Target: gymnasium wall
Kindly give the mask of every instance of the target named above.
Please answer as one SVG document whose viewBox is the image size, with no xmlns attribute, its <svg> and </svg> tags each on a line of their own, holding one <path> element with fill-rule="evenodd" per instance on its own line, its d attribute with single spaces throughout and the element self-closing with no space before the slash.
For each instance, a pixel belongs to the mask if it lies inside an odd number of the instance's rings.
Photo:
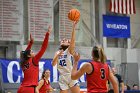
<svg viewBox="0 0 140 93">
<path fill-rule="evenodd" d="M 137 63 L 138 69 L 139 70 L 133 70 L 135 69 L 131 68 L 131 72 L 132 70 L 134 74 L 136 72 L 138 71 L 139 72 L 135 74 L 138 74 L 139 79 L 138 77 L 139 82 L 138 82 L 140 86 L 140 56 L 139 58 L 140 53 L 140 49 L 127 49 L 127 62 L 130 63 Z"/>
<path fill-rule="evenodd" d="M 132 69 L 130 65 L 129 68 L 128 68 L 130 72 L 128 72 L 130 79 L 135 83 L 135 82 L 140 84 L 140 59 L 139 54 L 140 56 L 140 49 L 139 51 L 140 45 L 140 30 L 139 32 L 140 26 L 140 17 L 139 19 L 140 11 L 140 0 L 136 0 L 136 15 L 132 15 L 131 18 L 131 31 L 132 37 L 131 36 L 132 43 L 131 43 L 133 46 L 134 42 L 136 42 L 135 47 L 133 47 L 137 49 L 118 48 L 111 47 L 105 48 L 105 52 L 107 56 L 108 60 L 110 60 L 115 67 L 120 68 L 122 63 L 126 63 L 133 64 L 133 67 L 135 68 L 136 67 L 136 69 L 133 69 Z M 82 0 L 82 7 L 84 15 L 82 16 L 86 26 L 82 27 L 81 26 L 83 32 L 81 36 L 81 34 L 78 34 L 79 38 L 77 38 L 77 41 L 81 41 L 85 43 L 84 44 L 80 44 L 76 42 L 76 49 L 81 55 L 81 59 L 90 59 L 91 57 L 91 52 L 93 43 L 91 41 L 92 38 L 86 35 L 91 33 L 85 33 L 91 30 L 90 17 L 89 18 L 90 12 L 90 1 L 92 0 Z M 28 34 L 28 25 L 25 23 L 28 23 L 27 20 L 28 22 L 27 18 L 24 18 L 24 26 L 23 30 L 25 31 L 25 38 L 24 45 L 18 45 L 21 43 L 17 42 L 5 41 L 0 41 L 0 46 L 4 46 L 5 52 L 2 48 L 0 51 L 0 55 L 5 58 L 19 58 L 19 54 L 20 50 L 24 50 L 26 47 L 28 37 L 27 32 Z M 59 45 L 59 36 L 58 38 L 59 30 L 59 18 L 59 14 L 57 13 L 58 14 L 53 17 L 55 17 L 57 22 L 53 23 L 55 24 L 55 31 L 54 35 L 56 36 L 55 39 L 54 44 L 53 42 L 49 42 L 49 45 L 46 52 L 45 53 L 42 58 L 53 58 L 55 51 L 58 49 Z M 36 54 L 40 48 L 41 42 L 36 42 L 34 46 L 33 44 L 33 50 L 34 50 Z M 24 5 L 25 3 L 24 10 L 26 14 L 27 12 L 27 0 L 26 1 L 24 0 Z M 5 84 L 4 87 L 11 87 L 11 85 Z M 97 26 L 98 24 L 99 26 L 98 22 L 95 22 Z M 79 37 L 85 35 L 87 37 Z M 14 84 L 17 88 L 19 84 L 18 85 Z M 110 0 L 106 0 L 107 3 Z M 96 15 L 93 15 L 93 19 L 94 17 Z M 97 19 L 95 19 L 98 21 L 101 21 Z M 138 69 L 137 67 L 135 66 L 138 66 Z M 99 0 L 94 0 L 97 1 Z M 112 41 L 115 42 L 117 41 Z M 138 65 L 136 65 L 137 63 Z M 27 17 L 27 14 L 26 15 Z M 80 46 L 81 45 L 83 46 Z M 131 74 L 132 73 L 134 74 Z M 133 77 L 134 76 L 136 77 Z"/>
<path fill-rule="evenodd" d="M 140 11 L 140 0 L 135 0 L 136 2 L 135 1 L 136 7 L 136 14 L 134 15 L 129 16 L 131 17 L 131 36 L 132 44 L 133 48 L 140 48 L 140 35 L 139 37 L 140 31 L 140 17 L 139 19 Z M 133 47 L 133 45 L 134 45 L 134 46 Z"/>
</svg>

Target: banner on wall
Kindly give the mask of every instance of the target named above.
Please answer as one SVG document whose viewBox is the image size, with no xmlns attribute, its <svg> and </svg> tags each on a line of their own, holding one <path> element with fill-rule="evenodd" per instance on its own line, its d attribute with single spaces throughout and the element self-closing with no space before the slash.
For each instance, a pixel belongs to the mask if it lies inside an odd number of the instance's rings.
<svg viewBox="0 0 140 93">
<path fill-rule="evenodd" d="M 103 36 L 105 37 L 120 38 L 130 38 L 130 17 L 125 17 L 127 16 L 123 17 L 125 16 L 121 17 L 123 16 L 117 16 L 103 15 Z"/>
<path fill-rule="evenodd" d="M 22 81 L 23 77 L 24 76 L 19 64 L 19 60 L 17 59 L 13 60 L 5 59 L 0 59 L 1 66 L 2 70 L 2 73 L 3 83 L 20 83 Z M 39 80 L 41 77 L 42 73 L 44 69 L 49 69 L 51 73 L 50 80 L 50 82 L 58 82 L 58 75 L 57 66 L 54 66 L 54 68 L 51 64 L 52 59 L 41 59 L 39 63 Z M 85 62 L 89 62 L 91 60 L 80 60 L 78 66 L 79 69 Z M 85 82 L 85 75 L 84 75 L 78 80 L 81 82 Z"/>
<path fill-rule="evenodd" d="M 21 82 L 23 78 L 23 76 L 24 76 L 19 64 L 19 59 L 12 60 L 6 59 L 0 59 L 1 66 L 2 70 L 2 75 L 3 83 L 21 83 Z M 51 65 L 52 59 L 41 59 L 39 62 L 39 80 L 41 79 L 42 71 L 43 73 L 44 69 L 49 69 L 51 73 L 50 76 L 50 82 L 58 82 L 58 76 L 59 78 L 58 74 L 59 75 L 57 70 L 57 66 L 54 66 L 54 67 Z M 83 64 L 84 66 L 85 62 L 89 62 L 92 60 L 80 60 L 78 63 L 78 70 Z M 85 82 L 86 80 L 86 79 L 85 75 L 84 75 L 80 77 L 79 82 Z M 111 64 L 110 61 L 107 61 L 108 66 L 109 65 Z"/>
</svg>

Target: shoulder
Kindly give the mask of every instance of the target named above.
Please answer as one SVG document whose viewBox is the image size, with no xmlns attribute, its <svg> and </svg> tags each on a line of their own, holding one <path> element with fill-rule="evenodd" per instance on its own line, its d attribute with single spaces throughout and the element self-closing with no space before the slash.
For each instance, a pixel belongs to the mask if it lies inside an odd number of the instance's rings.
<svg viewBox="0 0 140 93">
<path fill-rule="evenodd" d="M 82 66 L 85 67 L 91 67 L 92 65 L 92 63 L 90 62 L 84 62 L 86 63 Z"/>
<path fill-rule="evenodd" d="M 44 79 L 42 79 L 38 82 L 41 84 L 44 84 Z"/>
<path fill-rule="evenodd" d="M 94 69 L 94 67 L 92 63 L 90 62 L 86 62 L 83 66 L 86 70 L 87 75 L 88 74 L 92 74 Z"/>
</svg>

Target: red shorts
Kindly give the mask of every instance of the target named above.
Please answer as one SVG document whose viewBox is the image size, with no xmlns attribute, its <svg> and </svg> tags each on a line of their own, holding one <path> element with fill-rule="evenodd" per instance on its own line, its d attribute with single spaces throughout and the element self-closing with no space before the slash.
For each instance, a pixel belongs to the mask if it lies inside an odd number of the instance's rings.
<svg viewBox="0 0 140 93">
<path fill-rule="evenodd" d="M 25 86 L 20 86 L 17 92 L 18 93 L 35 93 L 35 87 Z"/>
</svg>

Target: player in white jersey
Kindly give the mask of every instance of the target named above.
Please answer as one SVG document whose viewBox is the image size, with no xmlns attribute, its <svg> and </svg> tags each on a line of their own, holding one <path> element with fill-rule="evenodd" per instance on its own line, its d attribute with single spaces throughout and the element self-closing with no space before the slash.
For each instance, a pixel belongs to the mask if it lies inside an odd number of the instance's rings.
<svg viewBox="0 0 140 93">
<path fill-rule="evenodd" d="M 75 27 L 77 22 L 74 22 L 73 25 L 73 29 L 72 33 L 71 40 L 65 39 L 65 37 L 62 41 L 61 39 L 60 45 L 60 49 L 56 52 L 52 62 L 53 67 L 54 66 L 57 64 L 57 68 L 59 72 L 60 76 L 59 77 L 59 84 L 61 91 L 60 89 L 60 93 L 68 93 L 68 89 L 70 89 L 72 93 L 80 93 L 80 89 L 78 85 L 78 81 L 77 80 L 73 80 L 71 79 L 71 75 L 73 60 L 73 56 L 75 52 Z"/>
</svg>

